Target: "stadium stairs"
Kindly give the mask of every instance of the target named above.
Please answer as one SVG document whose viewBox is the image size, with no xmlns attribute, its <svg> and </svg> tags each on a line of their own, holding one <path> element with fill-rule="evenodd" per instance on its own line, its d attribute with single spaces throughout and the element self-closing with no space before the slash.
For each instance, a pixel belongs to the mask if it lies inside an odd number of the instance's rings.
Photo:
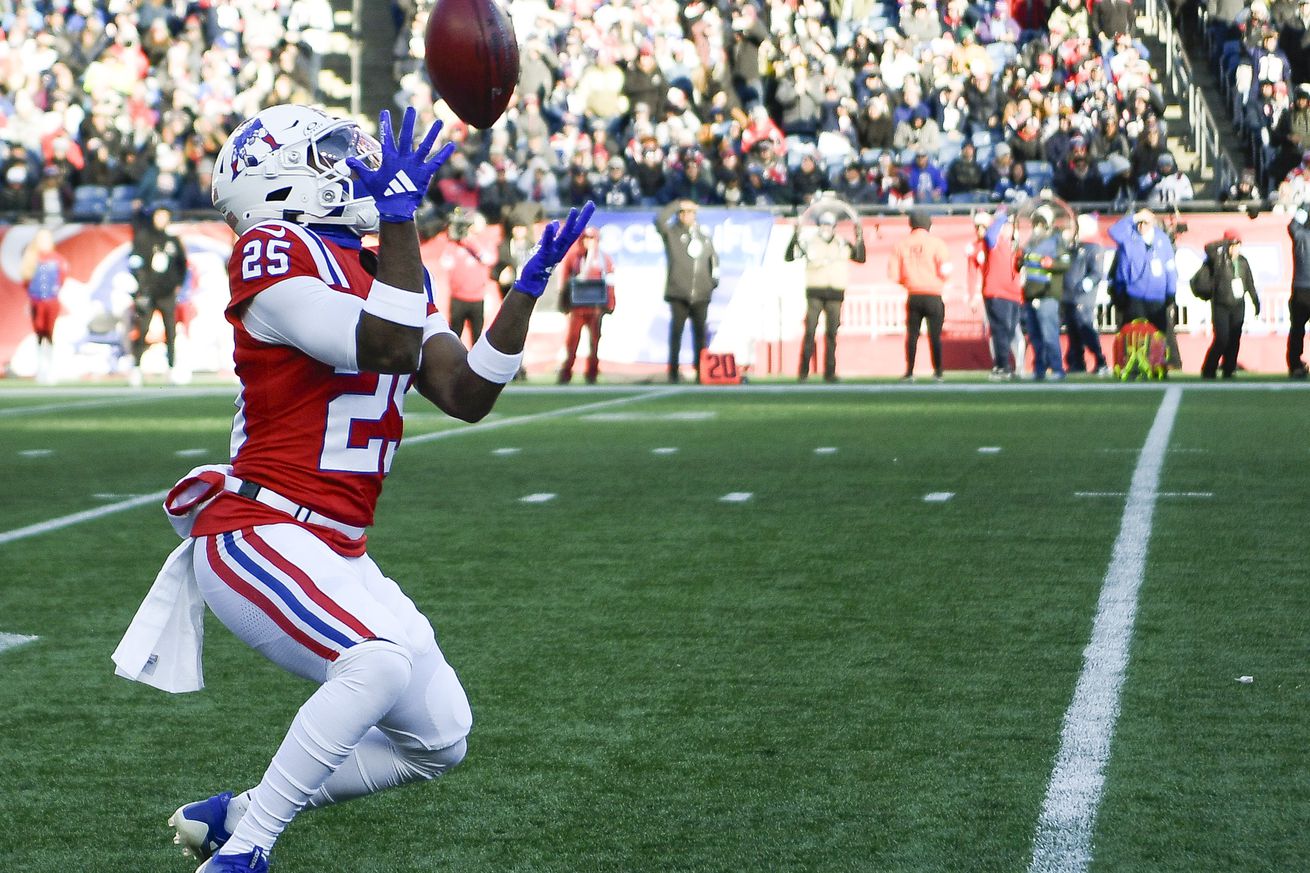
<svg viewBox="0 0 1310 873">
<path fill-rule="evenodd" d="M 1164 119 L 1167 125 L 1167 143 L 1179 166 L 1192 179 L 1196 200 L 1216 200 L 1235 182 L 1238 171 L 1248 164 L 1244 157 L 1244 142 L 1235 129 L 1214 68 L 1208 58 L 1198 19 L 1185 11 L 1181 19 L 1175 19 L 1164 0 L 1147 0 L 1138 18 L 1139 36 L 1151 54 L 1151 63 L 1159 74 L 1165 101 Z"/>
</svg>

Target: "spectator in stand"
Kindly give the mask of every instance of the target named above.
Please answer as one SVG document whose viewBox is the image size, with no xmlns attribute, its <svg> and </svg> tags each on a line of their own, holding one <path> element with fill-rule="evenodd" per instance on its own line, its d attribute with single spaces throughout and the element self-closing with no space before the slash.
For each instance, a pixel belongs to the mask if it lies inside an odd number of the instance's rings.
<svg viewBox="0 0 1310 873">
<path fill-rule="evenodd" d="M 764 22 L 760 19 L 759 10 L 755 5 L 748 3 L 732 7 L 730 22 L 731 36 L 732 82 L 740 102 L 746 104 L 758 101 L 764 96 L 764 85 L 760 72 L 760 57 L 766 46 L 771 47 L 770 34 Z"/>
<path fill-rule="evenodd" d="M 907 294 L 906 371 L 902 381 L 913 381 L 918 340 L 922 324 L 926 320 L 928 325 L 930 352 L 935 381 L 943 381 L 941 334 L 944 318 L 943 289 L 953 268 L 946 245 L 941 239 L 930 235 L 931 215 L 917 208 L 910 215 L 910 234 L 894 246 L 890 261 L 890 280 L 906 288 Z"/>
<path fill-rule="evenodd" d="M 789 142 L 814 143 L 817 137 L 819 122 L 821 118 L 824 93 L 821 81 L 810 73 L 809 67 L 803 56 L 799 61 L 783 66 L 778 76 L 778 82 L 775 98 L 781 109 L 781 126 Z"/>
<path fill-rule="evenodd" d="M 1267 126 L 1267 133 L 1260 136 L 1260 142 L 1268 147 L 1267 153 L 1271 153 L 1267 170 L 1271 177 L 1281 177 L 1299 162 L 1301 153 L 1310 145 L 1310 86 L 1300 84 L 1296 89 L 1295 96 L 1289 108 L 1281 112 L 1281 101 L 1276 101 L 1267 108 L 1261 107 L 1258 123 L 1263 127 Z"/>
<path fill-rule="evenodd" d="M 928 150 L 921 146 L 916 149 L 913 162 L 906 168 L 907 179 L 916 204 L 939 203 L 946 199 L 947 189 L 946 181 L 941 171 L 933 162 Z"/>
<path fill-rule="evenodd" d="M 993 199 L 1012 205 L 1017 205 L 1032 197 L 1037 196 L 1038 192 L 1028 176 L 1025 162 L 1013 161 L 1009 166 L 1008 177 L 999 182 L 993 192 Z"/>
<path fill-rule="evenodd" d="M 628 174 L 626 164 L 623 158 L 616 155 L 608 160 L 605 177 L 596 185 L 596 197 L 598 204 L 620 208 L 640 205 L 642 198 L 642 191 L 635 178 Z"/>
<path fill-rule="evenodd" d="M 1254 169 L 1244 167 L 1235 183 L 1222 193 L 1220 199 L 1225 205 L 1236 206 L 1244 205 L 1257 207 L 1264 202 L 1259 188 Z"/>
<path fill-rule="evenodd" d="M 1131 38 L 1135 35 L 1136 13 L 1131 0 L 1098 0 L 1092 9 L 1091 28 L 1098 42 L 1100 54 L 1107 53 L 1118 35 L 1123 34 Z"/>
<path fill-rule="evenodd" d="M 569 207 L 580 207 L 588 201 L 603 202 L 585 166 L 579 164 L 575 164 L 570 166 L 566 179 L 560 191 L 561 205 Z"/>
<path fill-rule="evenodd" d="M 934 154 L 939 148 L 941 140 L 940 130 L 926 105 L 918 104 L 908 118 L 897 124 L 893 140 L 893 148 L 899 151 L 922 149 Z"/>
<path fill-rule="evenodd" d="M 492 176 L 488 183 L 480 187 L 478 194 L 478 206 L 488 223 L 503 223 L 505 212 L 524 199 L 521 191 L 511 179 L 511 165 L 504 156 L 493 156 L 486 166 L 491 170 Z"/>
<path fill-rule="evenodd" d="M 966 122 L 966 131 L 968 135 L 987 132 L 994 133 L 1000 125 L 1001 98 L 999 89 L 994 82 L 990 72 L 984 69 L 974 70 L 964 85 L 964 97 L 969 110 Z"/>
<path fill-rule="evenodd" d="M 560 200 L 558 192 L 558 179 L 551 170 L 545 158 L 538 156 L 532 158 L 528 163 L 527 171 L 519 176 L 517 186 L 525 201 L 540 204 L 546 211 L 558 211 L 560 207 Z"/>
<path fill-rule="evenodd" d="M 830 187 L 828 175 L 819 166 L 817 158 L 812 151 L 808 151 L 803 154 L 799 165 L 790 177 L 790 201 L 796 205 L 803 205 L 808 203 L 815 194 Z"/>
<path fill-rule="evenodd" d="M 1172 154 L 1166 152 L 1159 157 L 1158 176 L 1146 191 L 1148 203 L 1154 207 L 1171 206 L 1194 199 L 1194 191 L 1189 177 L 1178 167 Z"/>
<path fill-rule="evenodd" d="M 977 162 L 976 149 L 972 141 L 966 140 L 962 146 L 960 153 L 947 169 L 946 178 L 947 192 L 952 195 L 980 193 L 985 190 L 983 182 L 984 168 Z"/>
<path fill-rule="evenodd" d="M 1250 61 L 1252 69 L 1251 95 L 1256 96 L 1260 83 L 1267 82 L 1288 84 L 1290 75 L 1290 63 L 1286 55 L 1278 46 L 1278 32 L 1271 27 L 1260 34 L 1259 45 L 1250 51 Z"/>
<path fill-rule="evenodd" d="M 1126 161 L 1131 159 L 1132 145 L 1120 125 L 1118 116 L 1112 111 L 1104 114 L 1090 144 L 1090 152 L 1092 159 L 1099 162 L 1106 160 L 1113 155 L 1121 155 Z"/>
<path fill-rule="evenodd" d="M 863 150 L 879 150 L 892 148 L 896 129 L 886 94 L 876 94 L 871 97 L 863 112 L 857 117 L 856 126 L 859 147 Z"/>
<path fill-rule="evenodd" d="M 660 68 L 652 44 L 644 43 L 639 48 L 625 47 L 624 78 L 622 92 L 630 107 L 644 106 L 651 116 L 657 118 L 664 118 L 667 95 L 671 84 Z"/>
<path fill-rule="evenodd" d="M 1299 0 L 1283 21 L 1279 43 L 1286 53 L 1291 66 L 1290 80 L 1303 82 L 1310 78 L 1310 0 Z"/>
<path fill-rule="evenodd" d="M 1075 38 L 1088 38 L 1091 34 L 1091 16 L 1082 0 L 1064 0 L 1051 11 L 1047 21 L 1047 28 L 1051 31 L 1059 31 Z"/>
<path fill-rule="evenodd" d="M 879 202 L 877 191 L 866 175 L 863 169 L 859 163 L 853 162 L 846 165 L 833 187 L 833 191 L 838 197 L 855 206 L 872 205 Z"/>
<path fill-rule="evenodd" d="M 1007 142 L 1012 152 L 1016 163 L 1032 161 L 1045 160 L 1041 136 L 1041 120 L 1034 115 L 1027 118 L 1016 133 L 1010 136 Z"/>
<path fill-rule="evenodd" d="M 1107 171 L 1105 177 L 1106 198 L 1112 202 L 1112 211 L 1120 212 L 1131 209 L 1132 204 L 1136 201 L 1136 182 L 1133 178 L 1129 160 L 1120 155 L 1116 154 L 1106 159 Z"/>
<path fill-rule="evenodd" d="M 740 145 L 742 153 L 752 153 L 759 142 L 768 141 L 772 143 L 776 152 L 783 155 L 786 151 L 785 138 L 782 131 L 769 115 L 766 107 L 759 103 L 751 110 L 749 122 L 742 132 Z"/>
<path fill-rule="evenodd" d="M 1160 157 L 1168 150 L 1158 126 L 1148 126 L 1142 136 L 1138 138 L 1130 159 L 1133 176 L 1137 180 L 1139 196 L 1144 196 L 1158 178 Z"/>
<path fill-rule="evenodd" d="M 655 205 L 668 180 L 664 151 L 650 142 L 642 151 L 640 161 L 632 171 L 640 190 L 642 205 Z"/>
<path fill-rule="evenodd" d="M 1066 201 L 1075 202 L 1100 201 L 1106 199 L 1106 190 L 1099 170 L 1091 161 L 1085 138 L 1077 136 L 1072 139 L 1069 157 L 1063 165 L 1057 169 L 1053 179 L 1053 184 L 1056 194 Z"/>
<path fill-rule="evenodd" d="M 705 172 L 703 156 L 698 152 L 690 151 L 684 154 L 679 166 L 670 173 L 666 184 L 658 199 L 662 205 L 677 200 L 690 200 L 701 205 L 713 205 L 719 202 L 716 186 L 711 176 Z"/>
<path fill-rule="evenodd" d="M 920 0 L 912 0 L 908 4 L 901 7 L 900 30 L 912 46 L 918 46 L 938 38 L 942 33 L 942 27 L 933 7 Z"/>
<path fill-rule="evenodd" d="M 1008 181 L 1011 168 L 1014 163 L 1010 147 L 1004 143 L 998 143 L 993 150 L 993 155 L 984 172 L 983 183 L 983 188 L 996 196 L 999 186 Z"/>
<path fill-rule="evenodd" d="M 1070 156 L 1074 137 L 1083 138 L 1081 132 L 1075 130 L 1073 123 L 1073 109 L 1065 105 L 1057 113 L 1055 128 L 1044 137 L 1042 144 L 1042 155 L 1037 159 L 1046 161 L 1054 168 L 1058 168 L 1065 164 Z"/>
</svg>

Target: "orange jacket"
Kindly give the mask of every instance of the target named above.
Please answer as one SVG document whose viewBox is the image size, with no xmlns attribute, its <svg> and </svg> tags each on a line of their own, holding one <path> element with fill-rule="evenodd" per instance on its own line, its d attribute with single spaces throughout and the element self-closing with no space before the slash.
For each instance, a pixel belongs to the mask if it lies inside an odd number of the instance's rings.
<svg viewBox="0 0 1310 873">
<path fill-rule="evenodd" d="M 917 227 L 903 240 L 898 243 L 892 250 L 889 274 L 891 280 L 905 287 L 910 294 L 924 294 L 941 295 L 952 266 L 946 244 L 939 238 L 933 236 L 926 230 Z"/>
</svg>

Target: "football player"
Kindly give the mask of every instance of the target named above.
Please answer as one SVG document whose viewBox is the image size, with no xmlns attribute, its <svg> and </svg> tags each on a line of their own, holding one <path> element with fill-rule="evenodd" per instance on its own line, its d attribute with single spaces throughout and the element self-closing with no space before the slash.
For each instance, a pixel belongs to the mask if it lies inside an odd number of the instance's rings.
<svg viewBox="0 0 1310 873">
<path fill-rule="evenodd" d="M 595 207 L 591 203 L 548 226 L 487 332 L 467 351 L 434 307 L 413 218 L 434 173 L 454 149 L 450 143 L 433 155 L 439 123 L 414 147 L 415 112 L 408 108 L 395 138 L 386 111 L 380 115 L 380 144 L 353 123 L 305 107 L 284 104 L 263 110 L 232 133 L 216 159 L 212 201 L 238 235 L 229 264 L 231 299 L 225 313 L 235 332 L 235 366 L 241 385 L 233 431 L 231 469 L 183 480 L 179 487 L 211 483 L 191 512 L 191 570 L 207 605 L 234 634 L 284 669 L 320 684 L 295 717 L 259 785 L 181 806 L 169 820 L 184 851 L 203 860 L 199 872 L 265 871 L 274 842 L 298 812 L 442 774 L 463 759 L 472 719 L 461 683 L 441 653 L 430 622 L 366 553 L 365 532 L 402 435 L 403 402 L 411 385 L 447 414 L 470 422 L 481 419 L 519 369 L 530 315 L 554 268 L 585 228 Z M 376 250 L 360 244 L 371 231 L 380 235 Z"/>
</svg>

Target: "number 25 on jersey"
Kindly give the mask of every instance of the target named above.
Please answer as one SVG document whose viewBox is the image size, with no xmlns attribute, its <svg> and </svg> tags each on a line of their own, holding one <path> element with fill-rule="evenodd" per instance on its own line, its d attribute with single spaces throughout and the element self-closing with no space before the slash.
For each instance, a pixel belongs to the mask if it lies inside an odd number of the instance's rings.
<svg viewBox="0 0 1310 873">
<path fill-rule="evenodd" d="M 290 268 L 290 255 L 291 241 L 286 239 L 270 239 L 254 238 L 247 241 L 242 249 L 241 272 L 243 280 L 255 280 L 270 276 L 279 276 L 287 273 Z"/>
</svg>

